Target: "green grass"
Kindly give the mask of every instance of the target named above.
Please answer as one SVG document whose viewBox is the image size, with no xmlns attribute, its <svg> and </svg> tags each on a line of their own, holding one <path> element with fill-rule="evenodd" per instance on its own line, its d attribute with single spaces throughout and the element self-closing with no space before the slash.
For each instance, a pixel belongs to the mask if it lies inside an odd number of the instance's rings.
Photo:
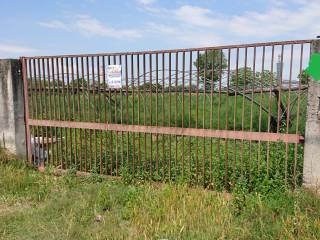
<svg viewBox="0 0 320 240">
<path fill-rule="evenodd" d="M 113 131 L 100 131 L 57 128 L 31 127 L 31 133 L 35 136 L 53 136 L 65 139 L 58 144 L 54 145 L 49 154 L 49 165 L 57 166 L 62 165 L 63 168 L 74 168 L 78 170 L 113 175 L 121 175 L 125 172 L 133 174 L 138 179 L 145 179 L 190 182 L 206 187 L 210 186 L 216 189 L 232 189 L 236 181 L 245 178 L 250 189 L 254 189 L 263 181 L 273 179 L 282 180 L 284 184 L 295 185 L 301 183 L 303 156 L 303 145 L 249 141 L 172 136 L 158 134 L 158 139 L 155 135 L 139 133 L 117 133 Z M 69 120 L 76 121 L 107 122 L 129 124 L 140 124 L 165 126 L 190 127 L 237 130 L 254 131 L 268 132 L 268 114 L 261 110 L 261 117 L 259 106 L 240 96 L 228 96 L 215 93 L 212 97 L 212 107 L 210 94 L 190 95 L 186 92 L 184 96 L 180 93 L 172 94 L 145 94 L 141 91 L 139 105 L 137 93 L 127 96 L 113 95 L 109 103 L 108 93 L 99 95 L 90 94 L 90 99 L 84 93 L 73 95 L 65 93 L 49 97 L 42 94 L 33 94 L 29 101 L 32 118 Z M 292 92 L 290 96 L 292 103 L 290 112 L 291 116 L 290 126 L 287 127 L 285 118 L 279 125 L 279 132 L 296 133 L 297 115 L 297 102 L 292 101 L 297 97 L 297 92 Z M 254 100 L 276 116 L 278 103 L 275 96 L 270 97 L 269 93 L 258 93 L 254 95 Z M 299 114 L 298 133 L 304 133 L 306 102 L 302 93 Z M 287 106 L 288 92 L 281 94 L 283 105 Z M 184 111 L 182 111 L 182 96 L 184 100 Z M 250 116 L 252 111 L 252 120 Z"/>
<path fill-rule="evenodd" d="M 75 177 L 72 170 L 60 176 L 55 176 L 52 169 L 47 169 L 45 173 L 40 173 L 28 167 L 22 162 L 0 150 L 0 239 L 42 239 L 182 239 L 320 239 L 320 200 L 313 192 L 300 188 L 293 192 L 286 189 L 283 185 L 274 187 L 272 182 L 265 182 L 259 190 L 249 192 L 246 185 L 242 181 L 238 182 L 232 195 L 228 193 L 209 191 L 199 187 L 191 188 L 184 184 L 160 184 L 138 180 L 133 181 L 127 175 L 122 179 L 103 178 L 96 174 L 86 177 Z M 102 216 L 102 222 L 94 221 L 98 215 Z"/>
<path fill-rule="evenodd" d="M 233 96 L 227 96 L 223 94 L 214 93 L 213 95 L 200 93 L 198 97 L 194 92 L 190 97 L 189 92 L 181 93 L 163 93 L 159 92 L 158 96 L 154 93 L 145 93 L 140 90 L 140 99 L 138 93 L 120 96 L 120 92 L 116 94 L 112 93 L 110 98 L 109 93 L 101 94 L 90 94 L 90 98 L 85 94 L 72 94 L 66 93 L 49 97 L 49 93 L 44 94 L 34 94 L 29 96 L 29 108 L 31 112 L 31 117 L 35 118 L 52 119 L 70 119 L 76 121 L 122 123 L 127 124 L 142 124 L 151 125 L 202 128 L 225 129 L 233 130 L 258 131 L 268 132 L 268 112 L 277 119 L 278 111 L 278 102 L 275 96 L 268 93 L 254 93 L 256 94 L 247 93 L 245 98 L 241 95 Z M 288 106 L 289 92 L 281 92 L 281 101 L 285 108 L 290 107 L 290 124 L 288 127 L 288 133 L 296 133 L 298 103 L 297 102 L 298 92 L 290 92 L 290 103 Z M 299 121 L 298 132 L 304 134 L 304 127 L 306 108 L 306 93 L 300 93 Z M 286 112 L 280 124 L 280 131 L 286 132 Z M 271 126 L 270 132 L 275 131 Z M 254 102 L 249 99 L 253 97 Z M 262 107 L 260 111 L 260 102 Z"/>
</svg>

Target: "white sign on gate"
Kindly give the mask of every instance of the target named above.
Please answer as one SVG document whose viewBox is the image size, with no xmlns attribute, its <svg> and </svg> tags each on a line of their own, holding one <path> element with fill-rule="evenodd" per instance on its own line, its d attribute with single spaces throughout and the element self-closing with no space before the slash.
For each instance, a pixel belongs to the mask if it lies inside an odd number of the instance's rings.
<svg viewBox="0 0 320 240">
<path fill-rule="evenodd" d="M 109 88 L 116 89 L 122 88 L 121 70 L 121 65 L 108 65 L 107 70 L 107 75 L 106 73 L 107 79 L 107 81 Z"/>
</svg>

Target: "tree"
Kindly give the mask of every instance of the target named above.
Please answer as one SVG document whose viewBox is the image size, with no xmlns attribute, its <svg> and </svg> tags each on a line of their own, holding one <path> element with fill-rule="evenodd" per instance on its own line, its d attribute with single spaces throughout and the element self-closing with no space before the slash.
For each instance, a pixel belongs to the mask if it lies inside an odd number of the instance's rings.
<svg viewBox="0 0 320 240">
<path fill-rule="evenodd" d="M 308 69 L 304 69 L 301 74 L 298 75 L 298 79 L 299 79 L 301 84 L 307 84 L 310 76 L 307 70 Z"/>
<path fill-rule="evenodd" d="M 150 84 L 150 82 L 146 82 L 146 83 L 139 86 L 141 92 L 142 91 L 145 89 L 146 90 L 150 90 L 150 85 L 152 90 L 152 91 L 156 91 L 157 88 L 159 93 L 161 90 L 162 92 L 162 85 L 160 83 L 156 84 L 157 83 Z"/>
<path fill-rule="evenodd" d="M 199 65 L 200 74 L 199 72 L 200 78 L 199 82 L 202 84 L 204 83 L 204 78 L 206 81 L 206 89 L 211 89 L 211 84 L 219 80 L 220 71 L 222 71 L 226 68 L 227 62 L 226 64 L 226 59 L 223 52 L 219 50 L 211 50 L 204 53 L 199 54 L 199 58 L 193 63 L 197 69 Z"/>
<path fill-rule="evenodd" d="M 253 82 L 254 78 L 254 75 L 252 69 L 248 67 L 242 67 L 244 68 L 239 68 L 238 71 L 234 70 L 232 70 L 231 74 L 231 78 L 230 82 L 235 85 L 242 86 L 247 85 Z"/>
<path fill-rule="evenodd" d="M 254 81 L 255 85 L 259 86 L 260 85 L 266 85 L 275 84 L 277 80 L 276 78 L 276 74 L 268 70 L 264 70 L 263 72 L 257 72 L 254 74 L 251 68 L 247 67 L 248 68 L 242 67 L 244 68 L 240 68 L 237 70 L 232 70 L 231 74 L 231 78 L 230 82 L 235 85 L 242 86 L 246 85 L 247 86 L 251 86 Z"/>
<path fill-rule="evenodd" d="M 70 81 L 69 86 L 71 87 L 72 85 L 75 89 L 76 88 L 79 86 L 79 88 L 84 87 L 82 88 L 86 88 L 88 84 L 87 80 L 83 78 L 78 78 L 80 79 L 75 79 Z M 103 86 L 103 83 L 100 84 Z M 97 86 L 97 83 L 96 84 Z"/>
</svg>

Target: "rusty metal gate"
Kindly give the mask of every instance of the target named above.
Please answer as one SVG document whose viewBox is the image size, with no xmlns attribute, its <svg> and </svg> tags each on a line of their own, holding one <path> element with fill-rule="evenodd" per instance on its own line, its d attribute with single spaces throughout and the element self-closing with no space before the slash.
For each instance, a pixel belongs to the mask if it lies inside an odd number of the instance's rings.
<svg viewBox="0 0 320 240">
<path fill-rule="evenodd" d="M 177 181 L 184 180 L 218 188 L 231 188 L 240 178 L 253 181 L 277 177 L 294 186 L 301 181 L 303 154 L 303 138 L 305 123 L 307 76 L 305 69 L 310 53 L 311 40 L 290 41 L 172 50 L 53 56 L 21 57 L 24 83 L 28 158 L 30 163 L 40 166 L 49 165 L 62 168 L 94 173 L 118 176 L 129 174 L 138 178 L 169 181 Z M 108 85 L 107 68 L 111 65 L 121 65 L 121 88 L 113 89 Z"/>
</svg>

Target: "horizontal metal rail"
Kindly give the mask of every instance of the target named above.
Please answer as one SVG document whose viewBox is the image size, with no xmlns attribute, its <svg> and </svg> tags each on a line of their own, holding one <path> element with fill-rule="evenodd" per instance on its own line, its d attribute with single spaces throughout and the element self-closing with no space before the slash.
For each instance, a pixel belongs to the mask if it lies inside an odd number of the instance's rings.
<svg viewBox="0 0 320 240">
<path fill-rule="evenodd" d="M 263 93 L 276 92 L 280 90 L 283 91 L 300 91 L 308 89 L 308 85 L 301 85 L 301 87 L 297 86 L 291 87 L 290 88 L 286 86 L 280 88 L 276 86 L 269 88 L 271 87 L 254 88 L 254 90 L 248 89 L 244 90 L 236 94 L 244 94 L 259 93 Z M 50 88 L 46 87 L 41 89 L 37 88 L 32 88 L 33 93 L 34 92 L 55 91 L 53 92 L 61 91 L 59 92 L 66 91 L 73 93 L 84 92 L 88 92 L 87 88 L 81 87 L 72 89 L 71 87 L 60 88 L 54 87 L 56 88 Z M 127 89 L 122 89 L 96 88 L 98 87 L 92 88 L 89 91 L 90 93 L 95 91 L 99 91 L 101 93 L 112 91 L 112 93 L 117 92 L 121 93 L 124 95 L 127 91 L 129 95 L 130 94 L 134 91 L 131 89 L 125 90 Z M 229 91 L 231 92 L 223 91 L 221 89 L 220 93 L 223 94 L 227 94 L 231 96 L 235 95 L 235 91 Z M 192 90 L 188 92 L 195 93 L 204 93 L 204 91 L 202 90 Z M 156 90 L 145 90 L 147 94 L 148 93 L 156 93 Z M 170 93 L 169 89 L 164 89 L 163 92 L 166 93 Z M 219 91 L 214 89 L 213 93 L 219 93 Z M 182 89 L 181 91 L 175 91 L 178 93 L 183 93 Z M 188 87 L 186 87 L 185 90 L 188 91 Z M 205 93 L 210 94 L 210 91 Z M 135 91 L 137 91 L 136 88 Z"/>
<path fill-rule="evenodd" d="M 173 53 L 183 52 L 198 51 L 205 51 L 227 49 L 244 48 L 268 46 L 288 45 L 291 44 L 303 44 L 310 43 L 316 39 L 309 39 L 307 40 L 298 40 L 284 41 L 264 42 L 248 44 L 225 45 L 211 47 L 191 48 L 187 48 L 163 50 L 136 51 L 128 52 L 111 52 L 92 54 L 68 54 L 64 55 L 44 56 L 36 56 L 29 57 L 27 56 L 23 58 L 27 59 L 38 59 L 55 57 L 55 58 L 78 57 L 89 57 L 106 56 L 110 56 L 133 55 L 150 54 Z"/>
<path fill-rule="evenodd" d="M 47 120 L 43 120 L 29 119 L 29 124 L 33 126 L 53 127 L 66 128 L 84 129 L 99 130 L 104 130 L 122 132 L 144 133 L 155 134 L 161 134 L 182 136 L 203 137 L 221 138 L 228 139 L 248 140 L 257 141 L 267 141 L 291 143 L 300 143 L 304 140 L 303 136 L 296 134 L 271 133 L 265 132 L 254 132 L 244 131 L 224 130 L 204 129 L 192 128 L 188 128 L 170 127 L 133 125 L 117 124 L 108 124 L 102 123 L 84 122 L 62 121 Z"/>
</svg>

